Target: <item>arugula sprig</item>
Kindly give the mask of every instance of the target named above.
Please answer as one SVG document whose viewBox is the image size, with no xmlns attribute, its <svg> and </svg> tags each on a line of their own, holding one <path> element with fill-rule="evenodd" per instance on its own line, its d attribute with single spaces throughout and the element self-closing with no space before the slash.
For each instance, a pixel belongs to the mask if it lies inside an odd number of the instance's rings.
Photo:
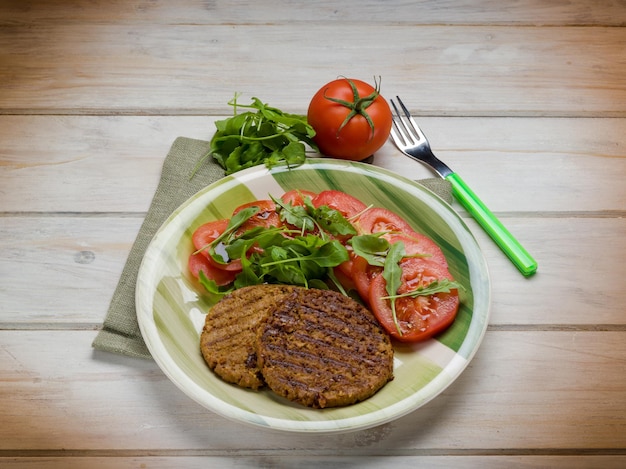
<svg viewBox="0 0 626 469">
<path fill-rule="evenodd" d="M 302 230 L 302 232 L 318 230 L 321 237 L 326 237 L 325 232 L 335 235 L 356 235 L 357 233 L 353 225 L 345 218 L 341 212 L 326 205 L 315 207 L 310 197 L 306 196 L 303 199 L 305 205 L 294 205 L 272 197 L 272 199 L 279 209 L 281 220 Z"/>
<path fill-rule="evenodd" d="M 210 142 L 210 151 L 201 159 L 200 164 L 211 155 L 226 171 L 227 175 L 246 168 L 262 164 L 271 167 L 284 163 L 291 167 L 304 163 L 306 156 L 306 144 L 312 149 L 318 150 L 314 141 L 315 131 L 307 122 L 306 116 L 287 113 L 266 104 L 254 96 L 250 105 L 244 105 L 237 102 L 239 94 L 235 94 L 232 100 L 227 103 L 233 107 L 234 113 L 232 117 L 214 122 L 217 130 Z M 239 108 L 250 109 L 238 114 Z"/>
<path fill-rule="evenodd" d="M 443 279 L 436 280 L 427 285 L 421 286 L 414 290 L 401 294 L 396 294 L 384 297 L 381 299 L 394 299 L 408 297 L 415 298 L 419 296 L 427 296 L 442 293 L 449 293 L 455 289 L 464 289 L 464 287 L 458 282 L 443 278 Z"/>
<path fill-rule="evenodd" d="M 215 261 L 224 263 L 229 260 L 240 259 L 242 264 L 242 271 L 237 275 L 233 284 L 227 287 L 220 287 L 201 272 L 199 276 L 200 282 L 215 300 L 232 290 L 261 283 L 281 283 L 320 288 L 329 288 L 325 281 L 330 280 L 340 291 L 345 292 L 333 273 L 333 268 L 350 259 L 348 250 L 340 241 L 327 235 L 319 236 L 325 232 L 335 234 L 357 234 L 353 226 L 337 211 L 326 206 L 314 207 L 310 201 L 303 206 L 294 206 L 272 197 L 282 218 L 288 225 L 277 227 L 255 227 L 239 234 L 241 226 L 259 211 L 259 207 L 252 206 L 240 211 L 230 220 L 224 233 L 199 251 L 206 249 Z"/>
<path fill-rule="evenodd" d="M 388 240 L 382 237 L 384 231 L 372 234 L 355 236 L 349 242 L 353 249 L 354 253 L 366 259 L 371 266 L 384 267 L 386 257 L 390 247 L 390 244 Z"/>
<path fill-rule="evenodd" d="M 402 241 L 397 243 L 391 244 L 384 261 L 384 267 L 382 275 L 386 282 L 386 290 L 389 295 L 395 295 L 400 287 L 402 282 L 402 269 L 399 264 L 402 259 L 406 255 L 404 243 Z M 397 330 L 400 335 L 402 335 L 402 333 L 397 316 L 395 298 L 391 298 L 391 303 L 392 317 Z"/>
<path fill-rule="evenodd" d="M 284 237 L 281 243 L 263 247 L 263 252 L 253 254 L 250 258 L 250 267 L 260 281 L 273 281 L 309 287 L 309 280 L 316 279 L 320 280 L 327 277 L 328 270 L 348 260 L 349 256 L 345 247 L 338 240 L 323 240 L 317 236 L 310 234 L 291 238 Z"/>
</svg>

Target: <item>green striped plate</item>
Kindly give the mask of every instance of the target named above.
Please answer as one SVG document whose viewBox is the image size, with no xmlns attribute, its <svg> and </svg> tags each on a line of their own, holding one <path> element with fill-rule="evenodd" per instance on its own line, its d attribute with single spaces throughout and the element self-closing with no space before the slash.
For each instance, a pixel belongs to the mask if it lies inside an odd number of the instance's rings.
<svg viewBox="0 0 626 469">
<path fill-rule="evenodd" d="M 222 179 L 197 193 L 175 211 L 158 231 L 148 248 L 140 268 L 136 292 L 137 315 L 142 334 L 155 360 L 167 376 L 190 397 L 205 407 L 227 418 L 262 427 L 295 432 L 334 432 L 361 429 L 385 423 L 415 410 L 438 395 L 459 376 L 475 353 L 487 327 L 490 303 L 490 284 L 485 260 L 474 238 L 465 224 L 451 207 L 423 186 L 384 169 L 360 163 L 329 159 L 312 159 L 298 168 L 279 167 L 269 170 L 264 167 L 251 168 Z M 250 391 L 223 382 L 208 369 L 199 350 L 199 338 L 209 305 L 200 285 L 187 272 L 187 260 L 192 248 L 191 236 L 195 228 L 208 221 L 229 217 L 235 207 L 243 203 L 279 195 L 290 189 L 318 191 L 336 189 L 349 193 L 366 203 L 392 210 L 406 218 L 415 229 L 428 235 L 440 245 L 447 257 L 452 275 L 467 288 L 461 294 L 461 305 L 457 319 L 449 329 L 437 338 L 415 345 L 399 345 L 395 347 L 395 379 L 367 401 L 346 407 L 318 410 L 305 408 L 280 398 L 270 391 Z"/>
</svg>

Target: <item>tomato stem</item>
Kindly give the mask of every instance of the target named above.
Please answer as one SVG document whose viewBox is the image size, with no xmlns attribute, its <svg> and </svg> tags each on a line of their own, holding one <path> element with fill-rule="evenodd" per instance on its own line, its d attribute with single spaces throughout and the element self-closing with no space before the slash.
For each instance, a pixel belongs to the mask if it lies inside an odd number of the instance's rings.
<svg viewBox="0 0 626 469">
<path fill-rule="evenodd" d="M 350 112 L 337 130 L 337 137 L 343 128 L 347 125 L 349 121 L 357 115 L 360 115 L 365 118 L 370 128 L 370 140 L 374 137 L 375 127 L 373 122 L 366 110 L 380 95 L 381 76 L 378 80 L 378 82 L 374 76 L 375 89 L 370 95 L 363 97 L 360 96 L 357 88 L 353 81 L 347 78 L 345 78 L 351 88 L 353 95 L 353 102 L 327 96 L 325 91 L 324 97 L 330 101 L 339 104 L 348 108 Z"/>
</svg>

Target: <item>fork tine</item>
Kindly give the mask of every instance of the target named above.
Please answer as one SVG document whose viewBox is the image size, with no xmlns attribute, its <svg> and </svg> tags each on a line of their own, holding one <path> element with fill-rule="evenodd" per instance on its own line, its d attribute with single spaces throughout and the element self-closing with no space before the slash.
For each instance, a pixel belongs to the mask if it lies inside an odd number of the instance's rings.
<svg viewBox="0 0 626 469">
<path fill-rule="evenodd" d="M 393 140 L 400 149 L 402 149 L 401 147 L 405 145 L 403 139 L 403 137 L 396 132 L 396 130 L 392 127 L 390 134 Z M 395 123 L 394 121 L 394 125 L 395 127 Z"/>
<path fill-rule="evenodd" d="M 406 117 L 406 120 L 410 123 L 412 128 L 417 136 L 418 140 L 427 143 L 429 142 L 415 121 L 407 108 L 399 97 L 400 96 L 395 96 L 404 113 Z M 396 110 L 397 113 L 397 107 Z M 394 107 L 395 109 L 395 104 Z"/>
<path fill-rule="evenodd" d="M 391 128 L 392 137 L 395 141 L 400 143 L 406 146 L 413 144 L 413 139 L 410 138 L 411 134 L 410 130 L 404 122 L 398 109 L 392 98 L 390 101 L 395 111 L 395 115 L 392 115 L 393 128 L 394 126 L 395 130 Z"/>
</svg>

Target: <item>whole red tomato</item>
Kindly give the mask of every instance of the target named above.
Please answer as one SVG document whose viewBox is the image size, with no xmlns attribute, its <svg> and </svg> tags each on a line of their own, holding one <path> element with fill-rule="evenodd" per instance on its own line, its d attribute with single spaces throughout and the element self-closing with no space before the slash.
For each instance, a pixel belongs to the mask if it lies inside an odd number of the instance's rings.
<svg viewBox="0 0 626 469">
<path fill-rule="evenodd" d="M 392 115 L 388 103 L 380 94 L 380 82 L 375 83 L 375 87 L 356 79 L 341 78 L 325 84 L 313 97 L 308 108 L 307 119 L 316 132 L 314 140 L 322 154 L 337 158 L 360 161 L 374 154 L 385 142 L 389 136 L 392 124 Z"/>
</svg>

